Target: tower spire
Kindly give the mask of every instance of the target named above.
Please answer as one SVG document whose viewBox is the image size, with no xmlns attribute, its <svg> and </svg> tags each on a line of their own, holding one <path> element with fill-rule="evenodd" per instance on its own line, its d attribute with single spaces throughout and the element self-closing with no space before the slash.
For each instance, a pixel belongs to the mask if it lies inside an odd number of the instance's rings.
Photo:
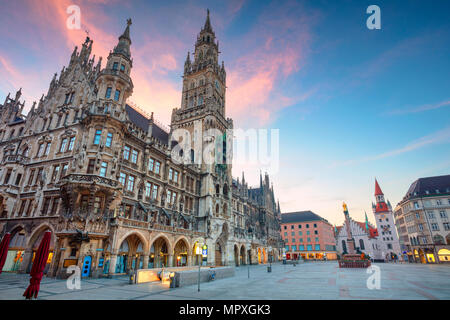
<svg viewBox="0 0 450 320">
<path fill-rule="evenodd" d="M 210 12 L 208 8 L 207 10 L 207 16 L 203 30 L 212 32 L 212 29 L 210 19 Z"/>
<path fill-rule="evenodd" d="M 117 45 L 114 49 L 113 52 L 122 54 L 129 59 L 131 58 L 130 46 L 132 42 L 131 43 L 130 32 L 130 27 L 132 23 L 132 21 L 130 17 L 128 20 L 127 18 L 127 25 L 125 30 L 121 36 L 119 37 L 119 41 Z"/>
<path fill-rule="evenodd" d="M 366 211 L 365 214 L 365 225 L 366 231 L 369 231 L 368 217 L 367 216 Z"/>
<path fill-rule="evenodd" d="M 384 195 L 378 183 L 376 177 L 375 179 L 375 196 L 382 195 Z"/>
</svg>

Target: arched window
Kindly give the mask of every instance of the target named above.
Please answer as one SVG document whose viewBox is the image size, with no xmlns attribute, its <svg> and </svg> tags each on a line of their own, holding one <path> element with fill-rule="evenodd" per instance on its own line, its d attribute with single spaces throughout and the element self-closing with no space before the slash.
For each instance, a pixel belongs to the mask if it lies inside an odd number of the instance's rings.
<svg viewBox="0 0 450 320">
<path fill-rule="evenodd" d="M 360 239 L 359 242 L 360 246 L 360 250 L 365 250 L 364 242 L 363 239 Z"/>
<path fill-rule="evenodd" d="M 343 252 L 347 252 L 347 249 L 345 240 L 342 240 L 342 244 Z"/>
<path fill-rule="evenodd" d="M 218 184 L 216 186 L 216 194 L 219 194 L 220 192 L 220 188 Z"/>
<path fill-rule="evenodd" d="M 223 188 L 223 193 L 225 197 L 228 197 L 228 186 L 225 184 Z"/>
<path fill-rule="evenodd" d="M 219 214 L 219 209 L 220 209 L 218 204 L 216 204 L 216 214 Z"/>
</svg>

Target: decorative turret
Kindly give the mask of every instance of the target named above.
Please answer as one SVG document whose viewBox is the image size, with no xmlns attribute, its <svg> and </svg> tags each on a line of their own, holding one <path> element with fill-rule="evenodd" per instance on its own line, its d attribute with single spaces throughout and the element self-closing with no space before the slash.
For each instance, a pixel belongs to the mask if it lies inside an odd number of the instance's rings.
<svg viewBox="0 0 450 320">
<path fill-rule="evenodd" d="M 132 23 L 131 19 L 127 19 L 127 26 L 124 32 L 119 38 L 119 42 L 112 52 L 115 54 L 121 54 L 123 55 L 130 60 L 131 60 L 131 56 L 130 47 L 131 43 L 130 34 L 130 26 Z"/>
<path fill-rule="evenodd" d="M 184 72 L 185 74 L 189 72 L 190 72 L 191 67 L 190 52 L 188 51 L 186 59 L 184 66 Z"/>
<path fill-rule="evenodd" d="M 100 99 L 107 99 L 108 109 L 112 106 L 111 102 L 120 106 L 119 110 L 124 111 L 126 101 L 131 95 L 133 91 L 133 84 L 130 75 L 132 64 L 130 49 L 131 42 L 130 33 L 131 19 L 128 19 L 126 28 L 123 34 L 119 38 L 119 42 L 109 54 L 105 68 L 98 75 L 95 81 L 98 92 L 97 97 Z M 101 66 L 101 59 L 94 69 L 94 71 L 99 70 Z"/>
</svg>

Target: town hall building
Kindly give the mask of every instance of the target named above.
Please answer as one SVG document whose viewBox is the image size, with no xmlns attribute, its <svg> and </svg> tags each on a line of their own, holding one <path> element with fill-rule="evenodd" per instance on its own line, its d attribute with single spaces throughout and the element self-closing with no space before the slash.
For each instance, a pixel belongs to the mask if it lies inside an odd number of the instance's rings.
<svg viewBox="0 0 450 320">
<path fill-rule="evenodd" d="M 212 27 L 209 12 L 204 25 L 197 37 L 193 55 L 188 53 L 184 66 L 181 106 L 172 111 L 170 130 L 166 129 L 151 116 L 126 103 L 135 88 L 130 73 L 134 66 L 131 52 L 130 19 L 116 46 L 111 51 L 103 68 L 101 57 L 97 62 L 91 55 L 93 40 L 87 37 L 80 50 L 75 46 L 68 65 L 51 79 L 48 92 L 24 115 L 21 88 L 14 96 L 8 95 L 0 108 L 0 237 L 10 231 L 11 240 L 4 271 L 29 272 L 35 252 L 45 231 L 52 231 L 49 260 L 45 271 L 49 276 L 66 277 L 68 266 L 77 265 L 82 269 L 82 276 L 97 277 L 102 275 L 121 274 L 140 268 L 153 268 L 165 266 L 222 265 L 237 265 L 278 260 L 283 245 L 280 235 L 280 211 L 268 176 L 262 177 L 258 187 L 249 187 L 243 177 L 241 182 L 232 178 L 232 139 L 226 136 L 227 130 L 233 129 L 233 120 L 226 117 L 225 99 L 226 87 L 226 73 L 223 61 L 219 64 L 219 45 Z M 189 155 L 189 161 L 175 161 L 173 150 L 187 142 L 174 134 L 178 128 L 190 133 L 193 144 L 199 143 L 204 147 L 221 141 L 219 148 L 214 149 L 214 163 L 203 163 L 195 150 L 181 150 L 177 156 L 184 159 Z M 198 124 L 203 133 L 213 128 L 219 134 L 196 137 Z M 207 247 L 207 257 L 202 259 L 198 249 Z"/>
</svg>

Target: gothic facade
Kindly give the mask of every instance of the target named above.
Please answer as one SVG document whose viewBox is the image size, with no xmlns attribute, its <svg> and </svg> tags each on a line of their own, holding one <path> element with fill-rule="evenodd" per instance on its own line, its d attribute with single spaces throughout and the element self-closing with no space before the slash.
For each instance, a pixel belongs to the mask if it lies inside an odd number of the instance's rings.
<svg viewBox="0 0 450 320">
<path fill-rule="evenodd" d="M 223 62 L 219 64 L 219 47 L 208 14 L 206 21 L 197 38 L 192 62 L 189 52 L 184 67 L 181 107 L 173 109 L 170 130 L 166 129 L 151 116 L 126 103 L 133 92 L 133 83 L 130 72 L 133 67 L 130 31 L 131 19 L 107 59 L 105 68 L 91 56 L 93 41 L 88 36 L 79 51 L 76 46 L 66 67 L 53 77 L 47 93 L 24 115 L 21 88 L 14 97 L 8 96 L 0 108 L 0 235 L 10 231 L 12 238 L 4 271 L 29 272 L 33 255 L 45 230 L 52 231 L 51 252 L 46 271 L 49 276 L 65 277 L 69 265 L 79 265 L 83 276 L 124 273 L 132 269 L 195 265 L 201 262 L 197 247 L 207 246 L 206 264 L 211 265 L 234 265 L 266 262 L 270 258 L 277 259 L 283 246 L 280 236 L 280 211 L 267 175 L 258 188 L 249 188 L 244 179 L 241 183 L 233 179 L 231 173 L 232 142 L 225 132 L 233 128 L 233 120 L 225 117 L 226 72 Z M 220 143 L 220 152 L 214 149 L 214 162 L 203 162 L 196 150 L 180 151 L 174 159 L 174 149 L 189 141 L 205 146 Z M 179 129 L 187 132 L 186 136 L 178 136 Z M 178 161 L 188 156 L 190 161 Z"/>
</svg>

